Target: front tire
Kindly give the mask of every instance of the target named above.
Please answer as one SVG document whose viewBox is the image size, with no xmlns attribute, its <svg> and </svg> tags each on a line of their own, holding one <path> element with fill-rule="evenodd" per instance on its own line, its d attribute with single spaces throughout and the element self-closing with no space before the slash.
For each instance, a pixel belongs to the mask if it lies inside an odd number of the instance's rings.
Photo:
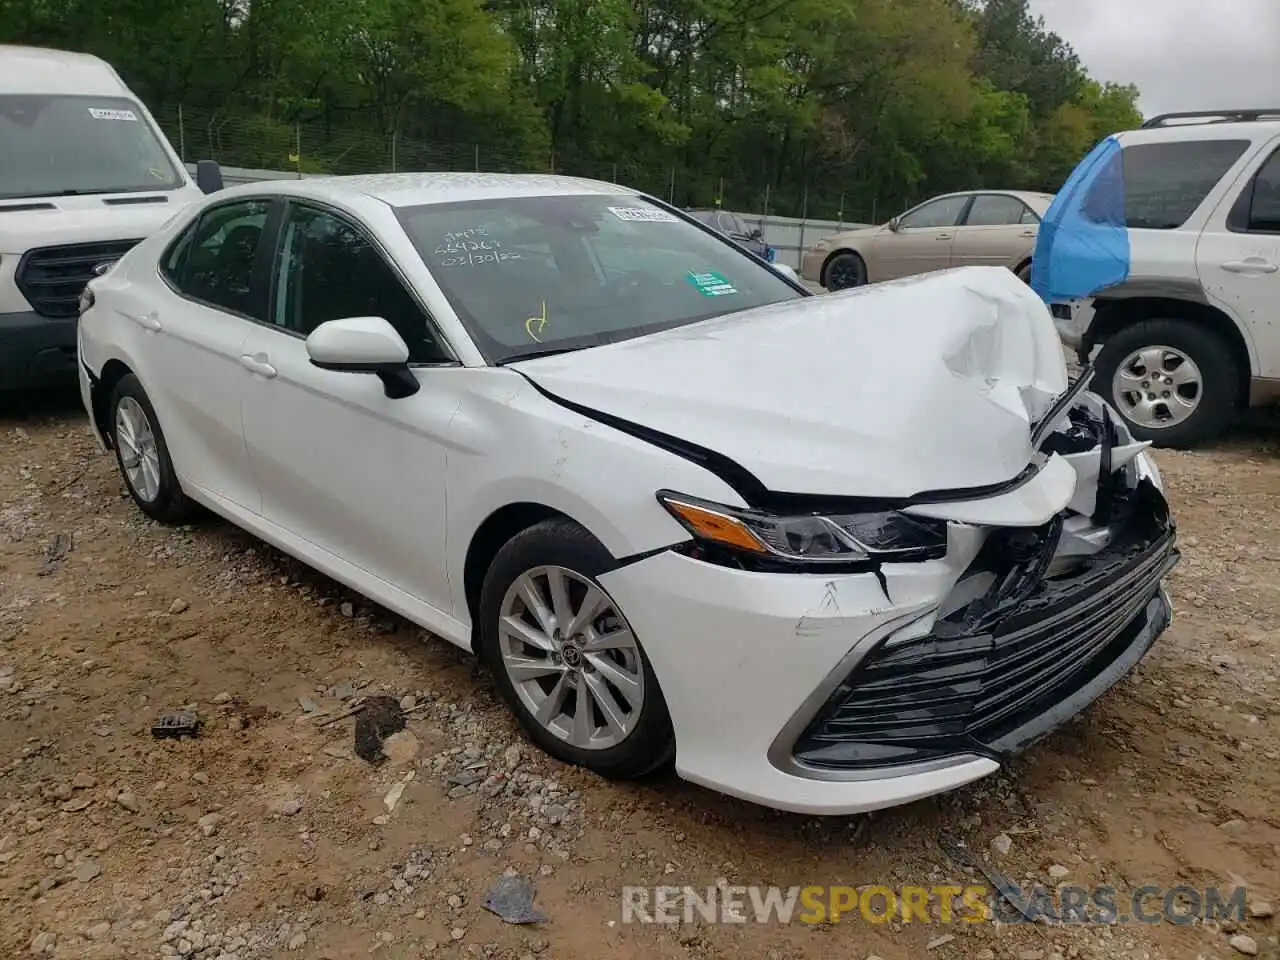
<svg viewBox="0 0 1280 960">
<path fill-rule="evenodd" d="M 484 580 L 479 606 L 479 652 L 491 668 L 499 692 L 531 739 L 555 758 L 613 779 L 639 778 L 671 762 L 676 748 L 671 720 L 655 674 L 631 627 L 596 578 L 616 566 L 608 551 L 582 527 L 566 519 L 546 520 L 516 535 L 499 550 Z"/>
<path fill-rule="evenodd" d="M 1237 413 L 1242 371 L 1229 345 L 1212 328 L 1180 319 L 1154 319 L 1122 328 L 1105 342 L 1095 362 L 1095 387 L 1120 414 L 1138 440 L 1150 440 L 1157 447 L 1190 448 L 1220 435 L 1231 425 Z"/>
<path fill-rule="evenodd" d="M 133 500 L 142 511 L 154 520 L 173 525 L 186 522 L 198 514 L 199 507 L 185 495 L 177 478 L 163 433 L 150 400 L 136 376 L 128 373 L 117 383 L 109 403 L 111 437 L 121 475 Z"/>
<path fill-rule="evenodd" d="M 868 281 L 867 267 L 862 257 L 856 253 L 847 251 L 837 254 L 828 260 L 822 271 L 822 285 L 830 292 L 864 286 Z"/>
</svg>

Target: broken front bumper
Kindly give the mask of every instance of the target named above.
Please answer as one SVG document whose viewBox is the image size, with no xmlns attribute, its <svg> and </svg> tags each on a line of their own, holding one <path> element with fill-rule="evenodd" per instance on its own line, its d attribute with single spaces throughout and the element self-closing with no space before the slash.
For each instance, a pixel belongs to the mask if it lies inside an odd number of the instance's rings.
<svg viewBox="0 0 1280 960">
<path fill-rule="evenodd" d="M 1121 427 L 1099 445 L 1093 439 L 1106 430 L 1098 398 L 1085 396 L 1071 419 L 1050 441 L 1056 452 L 1027 484 L 986 500 L 937 506 L 952 515 L 947 556 L 920 563 L 883 563 L 877 572 L 816 575 L 762 572 L 711 563 L 671 550 L 625 565 L 601 578 L 643 642 L 668 704 L 677 738 L 676 768 L 685 779 L 768 806 L 810 814 L 849 814 L 892 806 L 951 789 L 996 771 L 1004 760 L 1073 717 L 1132 669 L 1170 622 L 1170 606 L 1160 581 L 1177 561 L 1174 527 L 1153 464 Z"/>
<path fill-rule="evenodd" d="M 1132 668 L 1170 622 L 1171 611 L 1160 582 L 1178 560 L 1173 526 L 1162 495 L 1149 480 L 1132 491 L 1114 541 L 1068 575 L 1045 578 L 1061 537 L 1061 522 L 1056 520 L 1027 537 L 1028 531 L 1002 531 L 991 538 L 955 590 L 976 597 L 939 621 L 927 635 L 910 639 L 887 638 L 858 662 L 795 743 L 791 753 L 798 767 L 819 770 L 866 770 L 969 754 L 1001 759 L 1027 746 L 1082 710 Z"/>
</svg>

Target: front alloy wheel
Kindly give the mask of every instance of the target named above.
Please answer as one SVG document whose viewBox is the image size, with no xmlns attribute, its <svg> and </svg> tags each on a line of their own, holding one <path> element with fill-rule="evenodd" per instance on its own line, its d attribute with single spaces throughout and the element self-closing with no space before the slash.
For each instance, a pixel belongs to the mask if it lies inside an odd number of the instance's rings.
<svg viewBox="0 0 1280 960">
<path fill-rule="evenodd" d="M 503 667 L 521 701 L 544 729 L 580 750 L 601 750 L 622 744 L 634 727 L 643 707 L 645 679 L 635 638 L 628 624 L 601 589 L 579 574 L 558 565 L 527 570 L 508 588 L 502 606 L 499 643 Z"/>
<path fill-rule="evenodd" d="M 609 553 L 586 529 L 564 517 L 540 522 L 513 537 L 498 551 L 485 577 L 478 607 L 478 652 L 491 668 L 497 689 L 531 739 L 557 759 L 614 778 L 639 778 L 671 762 L 676 746 L 670 716 L 654 671 L 636 634 L 617 603 L 600 584 L 599 578 L 618 566 Z"/>
</svg>

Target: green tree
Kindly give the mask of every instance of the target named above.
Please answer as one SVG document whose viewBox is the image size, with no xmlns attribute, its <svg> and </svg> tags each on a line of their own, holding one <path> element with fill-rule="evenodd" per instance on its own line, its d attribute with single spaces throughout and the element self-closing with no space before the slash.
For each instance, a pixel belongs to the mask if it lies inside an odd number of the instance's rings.
<svg viewBox="0 0 1280 960">
<path fill-rule="evenodd" d="M 106 6 L 85 0 L 8 0 L 0 6 L 0 40 L 93 52 L 112 62 L 191 157 L 212 156 L 230 164 L 332 171 L 463 168 L 560 171 L 624 182 L 685 204 L 714 204 L 782 213 L 883 219 L 912 201 L 946 190 L 987 186 L 1054 189 L 1096 139 L 1139 123 L 1136 89 L 1091 80 L 1071 48 L 1029 11 L 1027 0 L 359 0 L 119 0 Z"/>
</svg>

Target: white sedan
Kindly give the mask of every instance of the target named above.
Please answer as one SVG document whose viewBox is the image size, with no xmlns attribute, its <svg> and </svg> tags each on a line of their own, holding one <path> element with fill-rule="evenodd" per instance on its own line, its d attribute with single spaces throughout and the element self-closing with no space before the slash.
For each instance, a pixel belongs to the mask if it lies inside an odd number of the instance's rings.
<svg viewBox="0 0 1280 960">
<path fill-rule="evenodd" d="M 1048 309 L 1005 268 L 970 268 L 821 297 L 675 209 L 620 186 L 545 176 L 415 174 L 255 183 L 213 194 L 182 212 L 84 290 L 78 349 L 84 402 L 140 509 L 160 522 L 182 522 L 204 506 L 484 660 L 527 734 L 553 756 L 612 777 L 637 777 L 671 763 L 684 778 L 769 806 L 819 815 L 893 806 L 977 779 L 1082 709 L 1133 667 L 1170 621 L 1162 580 L 1178 555 L 1155 467 L 1106 405 L 1068 380 Z"/>
</svg>

